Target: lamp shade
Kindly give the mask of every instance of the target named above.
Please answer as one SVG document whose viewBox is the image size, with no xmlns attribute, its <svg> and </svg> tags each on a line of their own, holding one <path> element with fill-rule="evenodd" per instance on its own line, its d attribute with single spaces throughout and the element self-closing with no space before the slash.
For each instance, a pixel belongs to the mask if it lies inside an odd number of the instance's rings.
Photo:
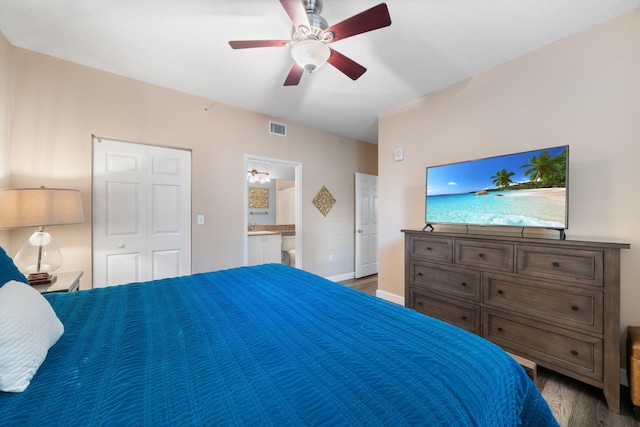
<svg viewBox="0 0 640 427">
<path fill-rule="evenodd" d="M 28 188 L 0 189 L 0 228 L 12 228 L 35 227 L 77 224 L 84 222 L 83 212 L 80 191 L 71 189 L 46 188 Z"/>
<path fill-rule="evenodd" d="M 48 232 L 44 230 L 44 226 L 68 225 L 82 223 L 84 219 L 80 191 L 71 189 L 42 188 L 34 188 L 0 189 L 0 228 L 16 228 L 39 227 L 17 253 L 14 259 L 16 265 L 27 277 L 31 284 L 46 284 L 51 283 L 56 279 L 50 273 L 59 268 L 63 262 L 62 255 Z"/>
</svg>

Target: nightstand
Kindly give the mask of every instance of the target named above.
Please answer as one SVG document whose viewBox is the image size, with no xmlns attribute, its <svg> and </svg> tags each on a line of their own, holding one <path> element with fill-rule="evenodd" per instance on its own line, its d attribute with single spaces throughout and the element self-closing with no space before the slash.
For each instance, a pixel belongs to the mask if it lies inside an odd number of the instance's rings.
<svg viewBox="0 0 640 427">
<path fill-rule="evenodd" d="M 79 290 L 80 279 L 83 274 L 83 271 L 75 271 L 77 272 L 56 273 L 57 279 L 53 284 L 33 285 L 32 287 L 37 290 L 42 294 L 60 292 L 71 292 Z"/>
</svg>

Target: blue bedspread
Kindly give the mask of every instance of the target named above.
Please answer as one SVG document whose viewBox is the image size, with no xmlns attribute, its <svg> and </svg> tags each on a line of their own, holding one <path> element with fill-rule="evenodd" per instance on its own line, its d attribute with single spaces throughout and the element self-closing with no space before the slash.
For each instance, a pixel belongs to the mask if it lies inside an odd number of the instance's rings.
<svg viewBox="0 0 640 427">
<path fill-rule="evenodd" d="M 158 281 L 63 294 L 46 295 L 65 326 L 65 333 L 52 349 L 25 393 L 0 393 L 0 426 L 34 425 L 73 426 L 251 425 L 266 426 L 320 425 L 439 426 L 538 426 L 557 425 L 545 401 L 519 365 L 492 343 L 452 326 L 413 311 L 358 292 L 297 269 L 276 264 L 241 268 Z"/>
</svg>

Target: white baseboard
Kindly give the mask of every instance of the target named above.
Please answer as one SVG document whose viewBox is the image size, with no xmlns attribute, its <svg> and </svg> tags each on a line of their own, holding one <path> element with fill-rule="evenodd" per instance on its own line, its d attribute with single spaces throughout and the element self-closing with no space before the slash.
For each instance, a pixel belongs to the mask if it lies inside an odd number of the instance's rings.
<svg viewBox="0 0 640 427">
<path fill-rule="evenodd" d="M 393 303 L 404 306 L 404 297 L 388 292 L 378 289 L 376 292 L 376 297 L 380 298 Z M 326 277 L 326 279 L 336 282 L 344 281 L 356 278 L 355 277 L 355 272 L 351 272 L 343 274 L 329 277 Z"/>
<path fill-rule="evenodd" d="M 376 292 L 377 297 L 396 304 L 404 306 L 405 300 L 405 298 L 401 296 L 382 290 L 378 289 Z"/>
<path fill-rule="evenodd" d="M 325 278 L 329 280 L 336 282 L 348 280 L 352 279 L 356 276 L 354 272 L 349 272 L 351 273 L 346 273 L 339 275 L 328 277 Z"/>
</svg>

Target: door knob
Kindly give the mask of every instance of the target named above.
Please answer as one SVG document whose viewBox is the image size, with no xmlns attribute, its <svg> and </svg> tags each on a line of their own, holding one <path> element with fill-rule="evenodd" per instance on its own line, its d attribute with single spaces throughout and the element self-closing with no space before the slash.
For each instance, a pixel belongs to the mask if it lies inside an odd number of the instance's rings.
<svg viewBox="0 0 640 427">
<path fill-rule="evenodd" d="M 358 233 L 362 233 L 363 231 L 360 229 L 357 230 Z"/>
<path fill-rule="evenodd" d="M 121 243 L 119 245 L 118 243 L 118 248 L 122 249 L 123 248 L 125 247 L 125 244 Z"/>
</svg>

